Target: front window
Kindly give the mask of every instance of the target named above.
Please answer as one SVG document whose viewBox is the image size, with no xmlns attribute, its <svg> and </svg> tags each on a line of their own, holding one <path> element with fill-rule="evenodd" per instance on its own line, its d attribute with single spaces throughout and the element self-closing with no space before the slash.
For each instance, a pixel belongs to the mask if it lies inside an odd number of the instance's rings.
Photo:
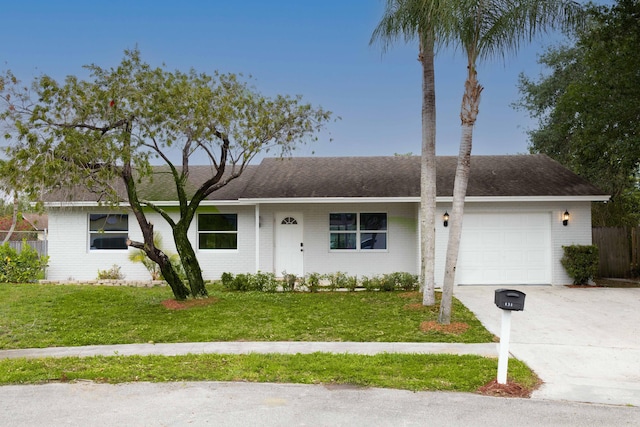
<svg viewBox="0 0 640 427">
<path fill-rule="evenodd" d="M 118 250 L 127 249 L 128 229 L 128 214 L 89 214 L 89 237 L 91 250 Z"/>
<path fill-rule="evenodd" d="M 387 213 L 330 213 L 330 250 L 387 250 Z"/>
<path fill-rule="evenodd" d="M 237 249 L 237 237 L 238 233 L 237 220 L 237 214 L 198 214 L 198 239 L 199 249 Z"/>
</svg>

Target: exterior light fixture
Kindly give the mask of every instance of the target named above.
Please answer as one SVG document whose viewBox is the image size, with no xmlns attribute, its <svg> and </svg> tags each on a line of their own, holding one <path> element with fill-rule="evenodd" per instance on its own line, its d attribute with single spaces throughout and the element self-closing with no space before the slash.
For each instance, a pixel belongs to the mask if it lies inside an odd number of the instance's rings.
<svg viewBox="0 0 640 427">
<path fill-rule="evenodd" d="M 449 215 L 447 211 L 446 210 L 443 216 L 443 223 L 444 227 L 448 227 Z"/>
<path fill-rule="evenodd" d="M 563 221 L 562 219 L 563 226 L 567 226 L 568 224 L 569 219 L 570 215 L 568 211 L 566 209 L 562 217 Z"/>
</svg>

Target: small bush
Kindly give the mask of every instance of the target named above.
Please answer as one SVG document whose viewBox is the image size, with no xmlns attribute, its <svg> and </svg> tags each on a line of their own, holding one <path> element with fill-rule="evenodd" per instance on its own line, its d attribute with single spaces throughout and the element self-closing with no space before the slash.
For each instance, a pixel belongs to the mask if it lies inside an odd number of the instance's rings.
<svg viewBox="0 0 640 427">
<path fill-rule="evenodd" d="M 277 281 L 274 273 L 264 273 L 259 271 L 258 273 L 252 275 L 252 274 L 247 275 L 249 283 L 249 290 L 254 291 L 271 292 L 276 292 L 278 289 L 278 281 Z"/>
<path fill-rule="evenodd" d="M 273 273 L 265 273 L 259 272 L 255 274 L 239 274 L 234 276 L 233 274 L 226 272 L 221 275 L 222 286 L 227 290 L 234 291 L 253 291 L 276 292 L 278 288 L 278 283 Z"/>
<path fill-rule="evenodd" d="M 224 289 L 228 290 L 232 290 L 233 282 L 234 278 L 232 273 L 224 272 L 221 276 L 221 283 Z"/>
<path fill-rule="evenodd" d="M 363 276 L 362 279 L 362 285 L 366 291 L 376 291 L 380 289 L 380 278 L 376 276 L 371 277 Z"/>
<path fill-rule="evenodd" d="M 382 291 L 391 292 L 389 291 L 394 291 L 396 287 L 396 279 L 394 275 L 392 274 L 384 274 L 380 280 L 380 285 L 379 290 Z"/>
<path fill-rule="evenodd" d="M 98 270 L 98 275 L 97 273 L 98 280 L 121 280 L 125 278 L 125 275 L 121 271 L 121 267 L 115 264 L 108 270 Z"/>
<path fill-rule="evenodd" d="M 47 265 L 48 260 L 47 256 L 40 257 L 37 251 L 24 242 L 20 254 L 6 243 L 0 247 L 0 282 L 21 283 L 35 282 L 37 280 L 44 277 L 44 269 Z"/>
<path fill-rule="evenodd" d="M 599 262 L 599 255 L 597 246 L 593 245 L 572 245 L 570 246 L 563 246 L 564 254 L 561 259 L 561 263 L 569 275 L 573 280 L 573 284 L 578 285 L 588 284 L 589 280 L 596 276 L 598 272 Z"/>
<path fill-rule="evenodd" d="M 346 273 L 342 272 L 335 272 L 337 273 L 327 274 L 326 277 L 329 281 L 329 285 L 328 289 L 334 291 L 341 288 L 346 288 L 348 284 L 348 277 Z"/>
<path fill-rule="evenodd" d="M 348 276 L 346 279 L 346 288 L 350 291 L 352 292 L 355 291 L 358 286 L 358 281 L 357 276 Z"/>
<path fill-rule="evenodd" d="M 321 281 L 322 277 L 319 273 L 312 273 L 307 276 L 305 280 L 308 291 L 313 293 L 318 292 L 320 284 L 320 279 Z"/>
<path fill-rule="evenodd" d="M 288 274 L 285 272 L 283 272 L 284 280 L 282 285 L 283 289 L 283 291 L 294 291 L 297 279 L 297 276 L 294 274 Z"/>
</svg>

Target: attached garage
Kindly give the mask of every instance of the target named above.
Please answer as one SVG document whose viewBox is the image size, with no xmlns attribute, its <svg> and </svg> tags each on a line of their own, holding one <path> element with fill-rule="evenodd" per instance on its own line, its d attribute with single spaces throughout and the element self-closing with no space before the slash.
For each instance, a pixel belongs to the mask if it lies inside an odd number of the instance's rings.
<svg viewBox="0 0 640 427">
<path fill-rule="evenodd" d="M 479 285 L 552 284 L 551 212 L 533 213 L 474 213 L 465 215 L 459 255 L 458 267 L 456 271 L 457 281 L 459 285 Z"/>
</svg>

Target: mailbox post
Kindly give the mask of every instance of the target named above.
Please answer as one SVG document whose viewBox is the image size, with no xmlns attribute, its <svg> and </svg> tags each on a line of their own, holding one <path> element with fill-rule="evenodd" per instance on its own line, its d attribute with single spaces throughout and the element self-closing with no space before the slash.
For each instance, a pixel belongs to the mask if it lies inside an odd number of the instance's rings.
<svg viewBox="0 0 640 427">
<path fill-rule="evenodd" d="M 507 375 L 509 351 L 509 345 L 511 325 L 511 311 L 524 311 L 524 305 L 525 295 L 522 291 L 507 289 L 498 289 L 495 291 L 494 302 L 498 308 L 502 309 L 502 319 L 500 339 L 498 369 L 497 382 L 500 384 L 506 384 L 507 380 Z"/>
</svg>

